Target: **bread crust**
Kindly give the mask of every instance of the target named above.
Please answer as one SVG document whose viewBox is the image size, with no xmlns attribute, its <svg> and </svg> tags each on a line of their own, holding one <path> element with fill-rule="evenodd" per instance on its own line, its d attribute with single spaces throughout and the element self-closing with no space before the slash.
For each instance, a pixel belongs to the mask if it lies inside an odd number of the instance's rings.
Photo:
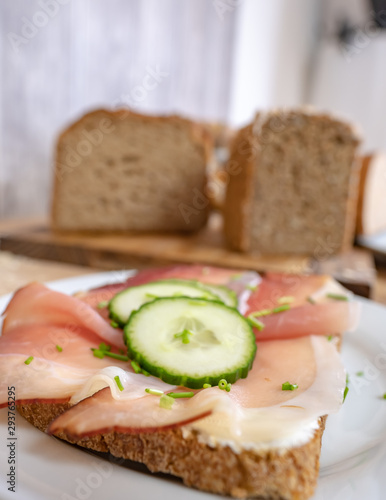
<svg viewBox="0 0 386 500">
<path fill-rule="evenodd" d="M 252 182 L 253 168 L 257 152 L 252 143 L 252 126 L 251 124 L 239 130 L 233 141 L 228 164 L 229 178 L 226 194 L 224 209 L 224 231 L 226 240 L 229 246 L 237 250 L 245 251 L 249 251 L 249 229 L 252 192 Z"/>
<path fill-rule="evenodd" d="M 287 449 L 256 452 L 247 450 L 237 454 L 226 446 L 211 447 L 201 442 L 196 433 L 192 432 L 188 436 L 184 436 L 181 428 L 162 430 L 150 433 L 125 433 L 113 432 L 76 440 L 62 433 L 56 434 L 58 438 L 98 452 L 108 452 L 116 457 L 140 462 L 146 465 L 151 472 L 161 472 L 171 474 L 182 479 L 185 485 L 218 494 L 230 495 L 237 498 L 256 497 L 289 500 L 305 500 L 313 494 L 318 477 L 321 442 L 325 424 L 325 416 L 319 420 L 319 426 L 311 440 L 302 446 Z M 35 403 L 18 405 L 19 413 L 41 431 L 46 431 L 51 422 L 70 407 L 69 403 Z"/>
<path fill-rule="evenodd" d="M 356 226 L 356 234 L 360 235 L 364 233 L 364 228 L 362 216 L 363 213 L 365 188 L 367 175 L 370 167 L 370 164 L 373 158 L 373 155 L 367 155 L 361 158 L 361 166 L 359 180 L 359 189 L 357 209 Z"/>
</svg>

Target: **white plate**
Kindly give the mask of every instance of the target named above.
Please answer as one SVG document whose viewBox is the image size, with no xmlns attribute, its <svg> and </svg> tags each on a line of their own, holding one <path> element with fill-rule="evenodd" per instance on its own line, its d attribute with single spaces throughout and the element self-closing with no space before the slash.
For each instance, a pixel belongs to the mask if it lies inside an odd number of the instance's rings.
<svg viewBox="0 0 386 500">
<path fill-rule="evenodd" d="M 350 376 L 350 390 L 342 410 L 336 415 L 329 416 L 323 440 L 320 477 L 314 500 L 364 500 L 380 500 L 385 498 L 386 486 L 386 401 L 381 397 L 386 391 L 386 308 L 365 299 L 359 299 L 363 305 L 361 321 L 357 331 L 346 335 L 342 351 L 344 363 Z M 155 476 L 116 465 L 41 433 L 19 416 L 17 420 L 17 493 L 7 491 L 6 476 L 9 469 L 7 462 L 7 410 L 0 410 L 0 500 L 126 500 L 130 499 L 145 500 L 152 498 L 167 498 L 171 500 L 208 500 L 220 497 L 187 488 L 177 481 Z M 128 272 L 110 272 L 57 281 L 49 284 L 52 289 L 68 293 L 124 279 Z M 4 308 L 11 296 L 0 297 L 0 312 Z M 357 371 L 365 371 L 363 378 L 354 376 Z"/>
</svg>

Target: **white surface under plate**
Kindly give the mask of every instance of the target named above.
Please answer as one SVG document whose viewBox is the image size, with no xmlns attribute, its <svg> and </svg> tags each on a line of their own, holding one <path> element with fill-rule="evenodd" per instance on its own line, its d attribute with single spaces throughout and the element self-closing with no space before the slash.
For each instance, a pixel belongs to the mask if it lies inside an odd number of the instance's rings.
<svg viewBox="0 0 386 500">
<path fill-rule="evenodd" d="M 386 391 L 386 308 L 365 299 L 360 299 L 363 305 L 360 324 L 356 331 L 345 336 L 342 352 L 344 363 L 350 376 L 350 389 L 345 403 L 339 413 L 328 418 L 323 440 L 320 475 L 318 487 L 313 500 L 380 500 L 386 497 L 386 401 L 381 397 Z M 165 498 L 172 500 L 208 500 L 220 497 L 184 487 L 179 481 L 153 475 L 117 465 L 83 451 L 42 433 L 19 416 L 17 420 L 17 493 L 7 491 L 7 409 L 0 410 L 0 500 L 115 500 Z M 48 285 L 56 290 L 68 293 L 124 279 L 128 272 L 111 272 L 57 281 Z M 0 312 L 4 308 L 10 297 L 0 297 Z M 365 376 L 354 375 L 362 370 Z"/>
</svg>

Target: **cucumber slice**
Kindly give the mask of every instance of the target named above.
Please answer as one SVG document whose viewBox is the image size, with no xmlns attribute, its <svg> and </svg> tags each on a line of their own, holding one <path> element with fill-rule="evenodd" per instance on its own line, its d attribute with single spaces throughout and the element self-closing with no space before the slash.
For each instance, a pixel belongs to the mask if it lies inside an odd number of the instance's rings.
<svg viewBox="0 0 386 500">
<path fill-rule="evenodd" d="M 214 285 L 203 283 L 200 285 L 207 289 L 212 293 L 218 296 L 223 303 L 227 306 L 237 308 L 238 304 L 238 301 L 236 292 L 232 290 L 225 286 L 219 285 Z"/>
<path fill-rule="evenodd" d="M 108 306 L 110 314 L 110 318 L 117 322 L 120 326 L 124 326 L 127 322 L 132 312 L 136 310 L 144 304 L 160 297 L 172 297 L 177 295 L 188 297 L 198 297 L 218 301 L 221 299 L 216 295 L 199 283 L 194 281 L 173 279 L 174 280 L 162 280 L 128 288 L 117 294 L 113 297 Z"/>
<path fill-rule="evenodd" d="M 256 343 L 252 328 L 243 316 L 235 309 L 218 302 L 197 298 L 175 297 L 157 299 L 144 305 L 132 314 L 124 330 L 124 337 L 130 358 L 137 361 L 146 371 L 168 383 L 196 389 L 202 388 L 205 383 L 216 385 L 223 378 L 232 383 L 241 378 L 245 378 L 251 368 L 256 352 Z"/>
</svg>

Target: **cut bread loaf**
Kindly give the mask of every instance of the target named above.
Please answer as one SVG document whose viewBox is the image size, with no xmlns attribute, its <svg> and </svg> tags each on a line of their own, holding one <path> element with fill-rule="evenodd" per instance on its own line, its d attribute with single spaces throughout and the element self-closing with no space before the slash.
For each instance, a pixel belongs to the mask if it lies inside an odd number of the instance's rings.
<svg viewBox="0 0 386 500">
<path fill-rule="evenodd" d="M 249 450 L 245 450 L 238 454 L 226 446 L 211 447 L 201 442 L 196 434 L 183 435 L 181 428 L 144 433 L 127 433 L 111 432 L 77 440 L 62 433 L 56 437 L 98 452 L 108 452 L 117 457 L 140 462 L 146 465 L 151 472 L 165 472 L 181 478 L 186 485 L 219 494 L 231 495 L 237 498 L 256 497 L 269 499 L 296 500 L 305 500 L 313 494 L 318 477 L 321 440 L 326 419 L 322 417 L 313 438 L 304 445 L 288 449 L 257 452 Z M 19 413 L 41 431 L 46 431 L 51 421 L 69 408 L 69 404 L 41 403 L 31 403 L 18 406 Z"/>
<path fill-rule="evenodd" d="M 357 218 L 356 234 L 368 236 L 373 235 L 386 229 L 386 154 L 376 153 L 378 154 L 369 155 L 362 158 L 362 166 L 360 178 Z"/>
<path fill-rule="evenodd" d="M 356 156 L 359 140 L 351 125 L 328 116 L 302 110 L 290 110 L 257 114 L 253 122 L 239 131 L 233 143 L 229 164 L 230 175 L 224 211 L 225 217 L 225 232 L 228 243 L 237 250 L 260 252 L 266 254 L 309 254 L 321 259 L 345 249 L 351 245 L 354 233 L 358 178 Z"/>
<path fill-rule="evenodd" d="M 207 218 L 207 204 L 201 201 L 205 199 L 206 167 L 211 148 L 209 136 L 201 126 L 190 121 L 176 116 L 156 117 L 142 115 L 123 110 L 114 111 L 98 110 L 84 116 L 62 133 L 58 140 L 57 148 L 52 221 L 55 230 L 124 231 L 193 231 L 203 227 Z M 198 198 L 201 203 L 194 203 Z"/>
</svg>

